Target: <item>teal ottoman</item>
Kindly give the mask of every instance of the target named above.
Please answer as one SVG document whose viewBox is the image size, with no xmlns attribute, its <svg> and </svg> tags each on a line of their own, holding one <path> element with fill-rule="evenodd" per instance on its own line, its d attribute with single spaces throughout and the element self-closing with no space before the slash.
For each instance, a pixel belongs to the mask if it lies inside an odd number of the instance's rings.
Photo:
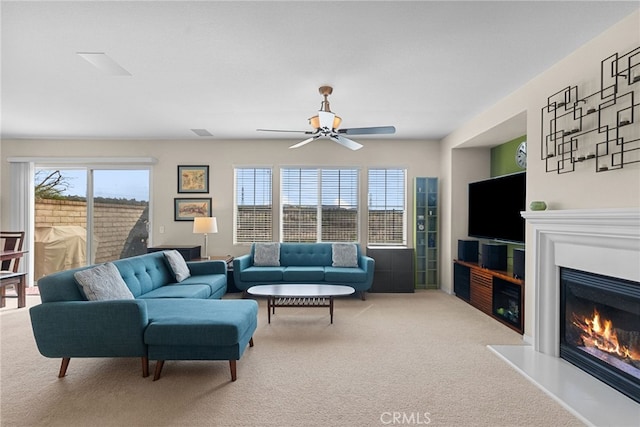
<svg viewBox="0 0 640 427">
<path fill-rule="evenodd" d="M 246 347 L 253 346 L 253 335 L 257 326 L 258 304 L 253 300 L 154 299 L 146 300 L 149 318 L 149 324 L 144 333 L 144 341 L 148 348 L 148 360 L 157 360 L 154 377 L 154 381 L 159 379 L 165 360 L 229 360 L 232 381 L 236 381 L 236 361 L 240 359 Z"/>
</svg>

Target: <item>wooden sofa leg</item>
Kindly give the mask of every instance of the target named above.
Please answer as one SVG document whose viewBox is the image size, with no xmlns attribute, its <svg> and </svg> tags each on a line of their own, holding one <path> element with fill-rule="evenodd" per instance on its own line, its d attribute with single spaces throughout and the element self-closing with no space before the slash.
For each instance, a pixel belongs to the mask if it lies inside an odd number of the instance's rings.
<svg viewBox="0 0 640 427">
<path fill-rule="evenodd" d="M 366 300 L 366 295 L 365 291 L 361 291 L 361 300 L 364 301 Z"/>
<path fill-rule="evenodd" d="M 234 380 L 235 382 L 237 378 L 236 371 L 236 360 L 229 360 L 230 366 L 232 383 Z"/>
<path fill-rule="evenodd" d="M 251 338 L 249 342 L 249 346 L 252 347 L 254 346 L 253 338 Z"/>
<path fill-rule="evenodd" d="M 61 364 L 59 372 L 58 378 L 63 378 L 66 374 L 67 369 L 70 361 L 70 358 L 63 358 Z"/>
<path fill-rule="evenodd" d="M 164 360 L 158 360 L 156 363 L 155 371 L 153 381 L 155 381 L 159 379 L 160 378 L 162 369 L 164 364 Z"/>
<path fill-rule="evenodd" d="M 147 357 L 142 357 L 141 359 L 142 365 L 142 374 L 143 378 L 145 378 L 149 376 L 149 362 Z"/>
</svg>

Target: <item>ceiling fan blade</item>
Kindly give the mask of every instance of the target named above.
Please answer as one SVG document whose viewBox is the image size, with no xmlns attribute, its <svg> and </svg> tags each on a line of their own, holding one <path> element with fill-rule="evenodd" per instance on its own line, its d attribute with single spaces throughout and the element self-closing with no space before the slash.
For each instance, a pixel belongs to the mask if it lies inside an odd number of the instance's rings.
<svg viewBox="0 0 640 427">
<path fill-rule="evenodd" d="M 300 142 L 289 147 L 291 149 L 299 148 L 300 147 L 309 143 L 313 141 L 319 137 L 319 135 L 315 136 L 314 136 Z"/>
<path fill-rule="evenodd" d="M 377 127 L 351 128 L 343 129 L 339 129 L 338 133 L 342 134 L 353 135 L 379 134 L 393 134 L 396 130 L 394 126 L 379 126 Z"/>
<path fill-rule="evenodd" d="M 295 133 L 312 134 L 315 132 L 311 131 L 306 131 L 288 130 L 268 129 L 256 129 L 256 131 L 269 132 L 280 132 Z"/>
<path fill-rule="evenodd" d="M 321 129 L 325 129 L 327 131 L 331 131 L 333 128 L 333 126 L 335 115 L 334 113 L 320 110 L 318 113 L 320 126 Z"/>
<path fill-rule="evenodd" d="M 354 141 L 340 135 L 334 134 L 335 135 L 331 135 L 331 139 L 341 145 L 352 150 L 357 150 L 363 147 L 364 146 Z"/>
</svg>

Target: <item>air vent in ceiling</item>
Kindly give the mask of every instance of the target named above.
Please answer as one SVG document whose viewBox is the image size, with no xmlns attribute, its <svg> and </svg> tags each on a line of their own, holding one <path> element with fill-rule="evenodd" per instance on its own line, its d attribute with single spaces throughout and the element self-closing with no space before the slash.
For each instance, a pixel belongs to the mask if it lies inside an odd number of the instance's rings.
<svg viewBox="0 0 640 427">
<path fill-rule="evenodd" d="M 191 129 L 192 132 L 201 137 L 207 137 L 214 136 L 208 130 L 204 129 Z"/>
<path fill-rule="evenodd" d="M 105 74 L 113 76 L 131 76 L 131 73 L 103 52 L 77 52 L 77 54 Z"/>
</svg>

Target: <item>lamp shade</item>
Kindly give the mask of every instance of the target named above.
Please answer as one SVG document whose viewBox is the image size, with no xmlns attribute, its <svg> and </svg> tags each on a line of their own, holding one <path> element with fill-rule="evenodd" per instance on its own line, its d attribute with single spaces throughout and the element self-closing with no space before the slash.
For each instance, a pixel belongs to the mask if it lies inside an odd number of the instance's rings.
<svg viewBox="0 0 640 427">
<path fill-rule="evenodd" d="M 193 233 L 205 234 L 214 233 L 218 233 L 217 225 L 217 221 L 216 217 L 195 217 L 193 227 Z"/>
</svg>

